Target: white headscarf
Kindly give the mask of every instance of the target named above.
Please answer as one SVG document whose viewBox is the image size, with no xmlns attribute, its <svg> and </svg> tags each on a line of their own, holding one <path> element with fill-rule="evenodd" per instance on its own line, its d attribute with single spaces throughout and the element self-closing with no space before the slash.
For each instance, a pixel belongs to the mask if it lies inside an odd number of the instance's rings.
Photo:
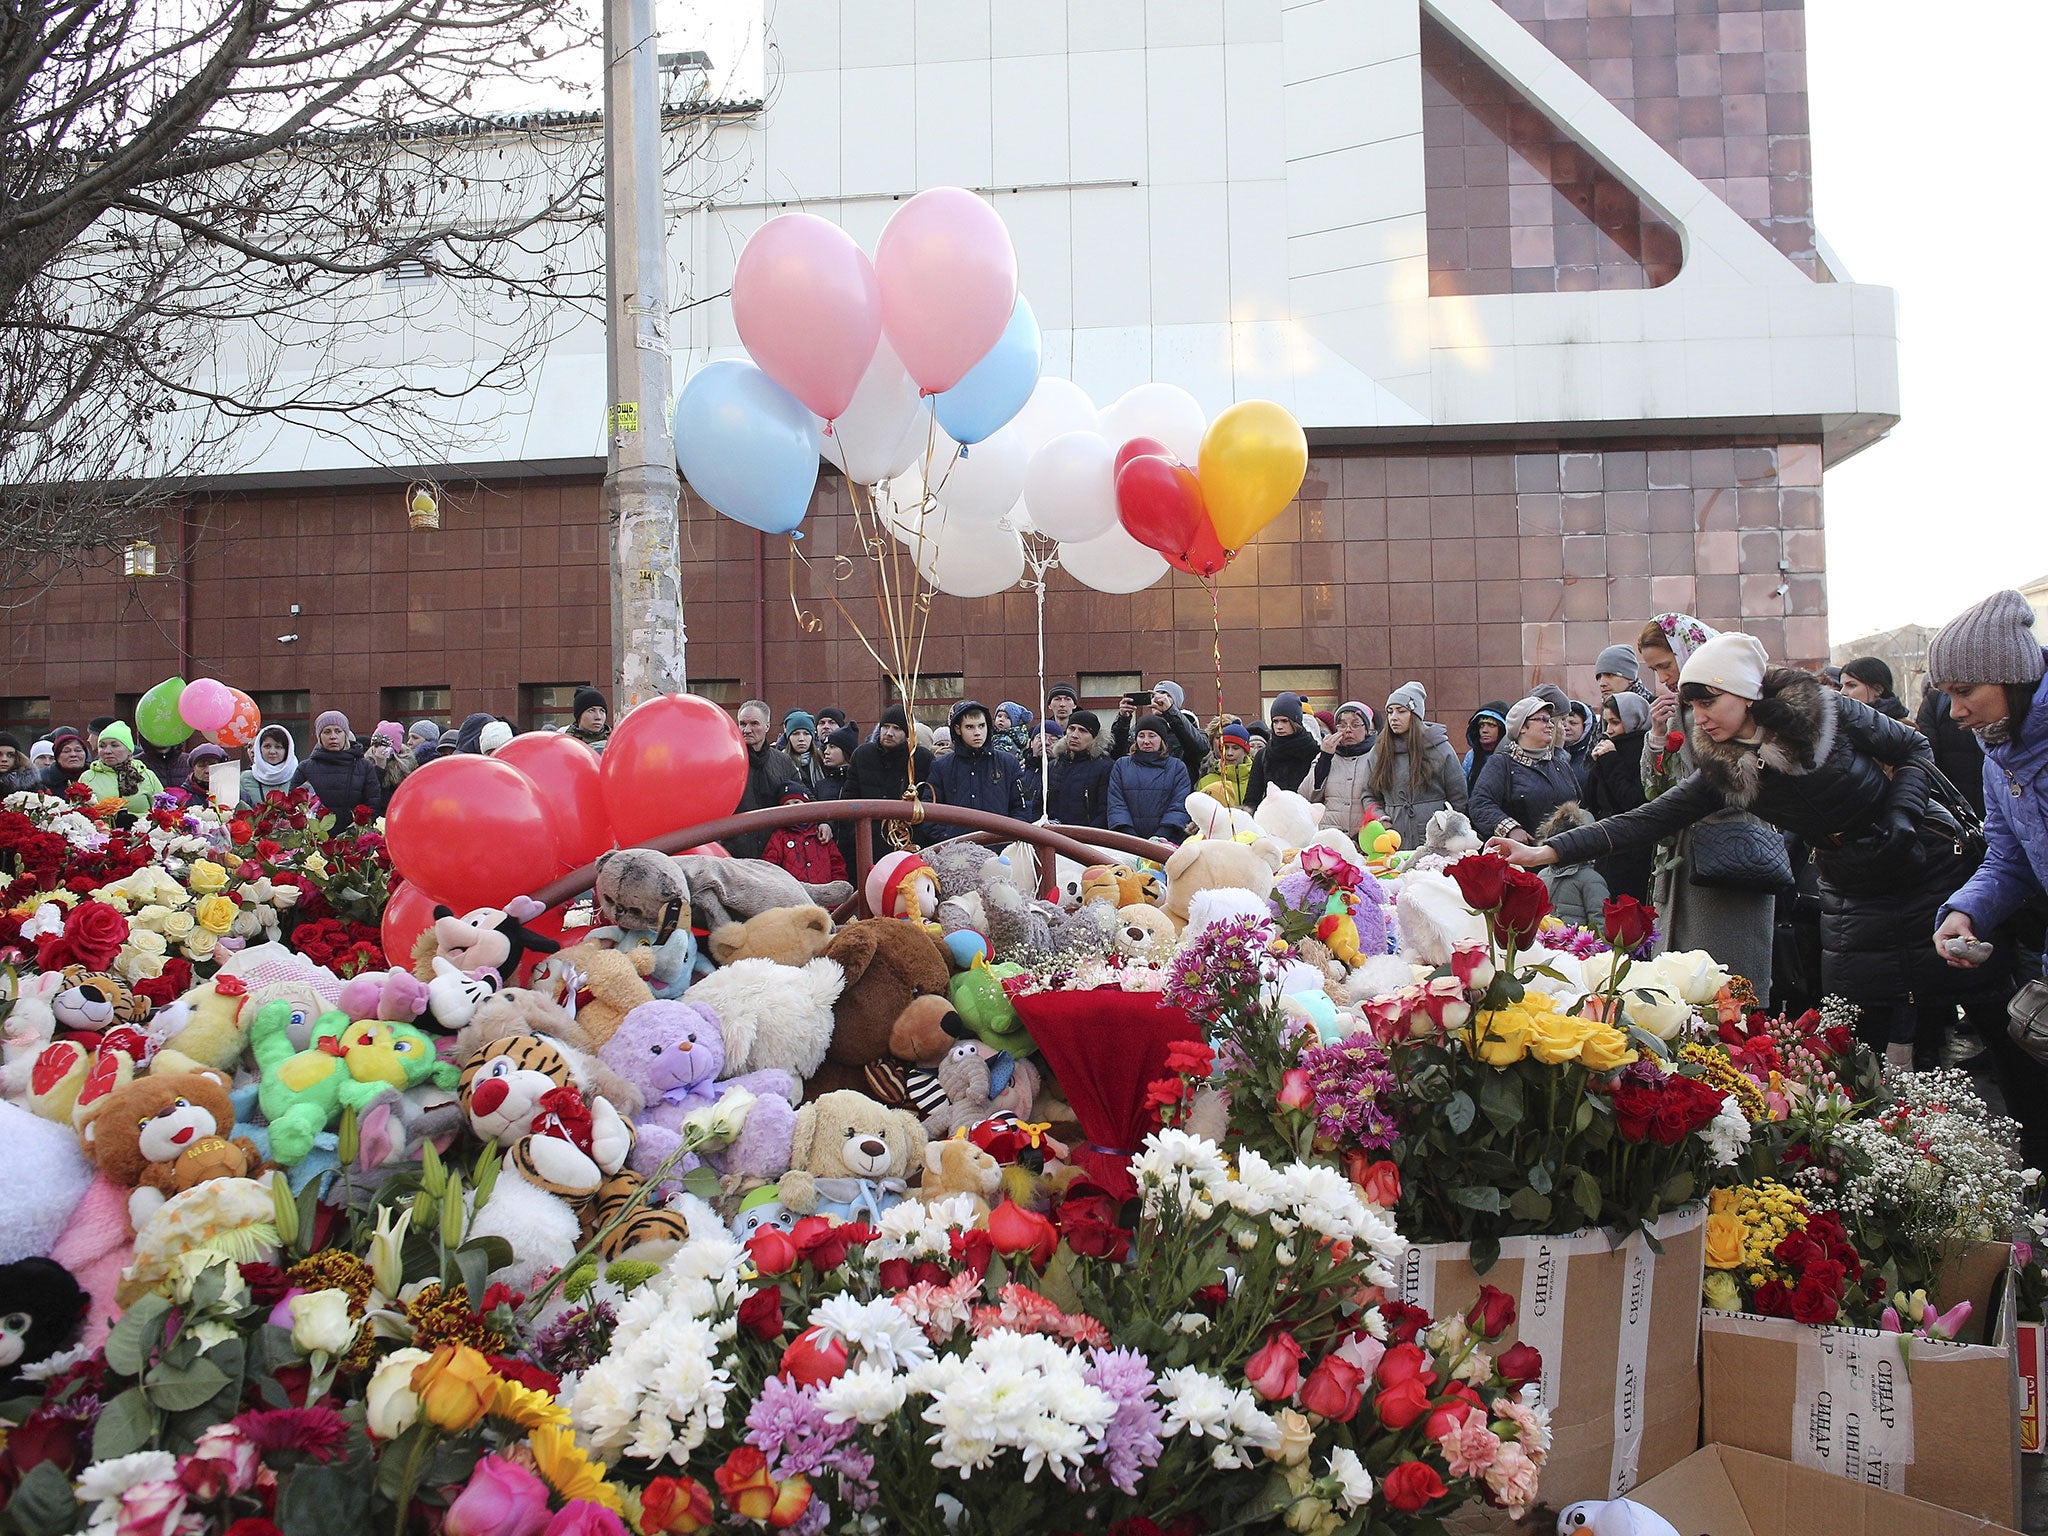
<svg viewBox="0 0 2048 1536">
<path fill-rule="evenodd" d="M 250 770 L 257 783 L 268 789 L 288 788 L 299 767 L 295 746 L 289 731 L 278 725 L 268 725 L 259 730 Z M 264 737 L 274 733 L 282 739 L 286 747 L 286 757 L 282 763 L 272 765 L 263 758 L 260 748 Z"/>
</svg>

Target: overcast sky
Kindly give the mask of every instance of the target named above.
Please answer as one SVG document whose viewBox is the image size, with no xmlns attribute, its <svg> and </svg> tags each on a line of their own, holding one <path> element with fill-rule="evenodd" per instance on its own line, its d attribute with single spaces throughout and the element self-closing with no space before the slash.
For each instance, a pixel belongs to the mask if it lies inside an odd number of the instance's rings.
<svg viewBox="0 0 2048 1536">
<path fill-rule="evenodd" d="M 1806 0 L 1817 226 L 1857 281 L 1894 287 L 1899 297 L 1903 420 L 1890 437 L 1825 475 L 1832 635 L 1838 642 L 1909 622 L 1938 623 L 1989 591 L 2048 574 L 2048 484 L 2029 467 L 2048 441 L 2043 414 L 2048 322 L 2037 275 L 2043 256 L 2040 166 L 2032 159 L 2044 104 L 2040 62 L 2048 42 L 2048 10 L 2034 0 L 1987 0 L 1935 8 L 1921 0 Z"/>
</svg>

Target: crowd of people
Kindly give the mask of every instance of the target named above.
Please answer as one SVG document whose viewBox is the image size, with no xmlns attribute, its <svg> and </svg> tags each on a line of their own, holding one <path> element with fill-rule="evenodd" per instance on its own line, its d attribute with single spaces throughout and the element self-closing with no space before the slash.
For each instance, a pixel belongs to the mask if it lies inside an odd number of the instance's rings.
<svg viewBox="0 0 2048 1536">
<path fill-rule="evenodd" d="M 1870 656 L 1813 673 L 1773 663 L 1757 640 L 1669 612 L 1594 658 L 1597 705 L 1543 683 L 1519 700 L 1488 702 L 1466 720 L 1461 755 L 1417 680 L 1393 688 L 1379 710 L 1356 699 L 1325 710 L 1282 692 L 1261 715 L 1198 717 L 1174 680 L 1123 697 L 1106 719 L 1064 681 L 1047 689 L 1042 718 L 1025 704 L 962 699 L 936 727 L 892 704 L 867 728 L 840 706 L 775 713 L 758 698 L 736 712 L 748 768 L 738 810 L 815 802 L 816 818 L 729 839 L 732 854 L 770 859 L 810 882 L 846 878 L 856 865 L 854 819 L 832 816 L 832 801 L 919 799 L 923 842 L 958 834 L 948 807 L 1172 841 L 1188 833 L 1191 790 L 1252 811 L 1279 788 L 1323 806 L 1324 824 L 1351 835 L 1376 818 L 1414 848 L 1439 811 L 1460 811 L 1494 848 L 1541 870 L 1561 916 L 1594 924 L 1607 897 L 1629 895 L 1654 905 L 1668 947 L 1709 951 L 1778 1006 L 1797 1010 L 1837 995 L 1858 1006 L 1872 1040 L 1897 1067 L 1938 1065 L 1960 1013 L 1991 1052 L 2034 1161 L 2048 1166 L 2048 1075 L 2007 1038 L 2003 1015 L 2015 987 L 2039 977 L 2048 899 L 2048 711 L 2036 713 L 2045 663 L 2025 598 L 2006 591 L 1957 618 L 1929 647 L 1929 687 L 1915 714 L 1896 696 L 1890 668 Z M 441 754 L 495 752 L 516 734 L 510 722 L 478 712 L 455 727 L 381 720 L 365 735 L 333 710 L 317 716 L 306 758 L 284 726 L 264 725 L 240 766 L 218 745 L 152 745 L 112 716 L 54 730 L 28 747 L 0 732 L 0 792 L 85 785 L 95 799 L 121 798 L 139 813 L 165 791 L 248 803 L 305 786 L 336 815 L 378 815 L 407 775 Z M 602 754 L 611 728 L 605 695 L 581 688 L 564 731 Z"/>
</svg>

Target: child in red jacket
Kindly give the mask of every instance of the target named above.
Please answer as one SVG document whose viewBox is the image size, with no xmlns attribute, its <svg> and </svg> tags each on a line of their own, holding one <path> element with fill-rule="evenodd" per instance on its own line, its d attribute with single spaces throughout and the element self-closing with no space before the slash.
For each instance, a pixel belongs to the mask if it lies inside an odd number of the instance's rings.
<svg viewBox="0 0 2048 1536">
<path fill-rule="evenodd" d="M 845 862 L 835 840 L 813 820 L 785 827 L 772 834 L 762 856 L 766 861 L 779 866 L 804 883 L 826 884 L 847 879 Z M 780 804 L 809 803 L 812 797 L 803 785 L 791 782 L 782 788 Z"/>
</svg>

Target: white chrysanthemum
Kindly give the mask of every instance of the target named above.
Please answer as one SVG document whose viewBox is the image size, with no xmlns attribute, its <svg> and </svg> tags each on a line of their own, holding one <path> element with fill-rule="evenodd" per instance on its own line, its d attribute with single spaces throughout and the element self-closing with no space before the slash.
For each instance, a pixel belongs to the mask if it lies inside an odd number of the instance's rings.
<svg viewBox="0 0 2048 1536">
<path fill-rule="evenodd" d="M 1158 1376 L 1158 1393 L 1165 1410 L 1164 1428 L 1168 1436 L 1184 1433 L 1225 1439 L 1232 1402 L 1232 1390 L 1220 1379 L 1195 1367 L 1181 1367 L 1166 1371 Z"/>
<path fill-rule="evenodd" d="M 1733 1095 L 1725 1096 L 1721 1110 L 1702 1133 L 1709 1146 L 1714 1166 L 1725 1167 L 1733 1165 L 1751 1140 L 1750 1124 Z"/>
<path fill-rule="evenodd" d="M 1339 1498 L 1346 1512 L 1352 1512 L 1365 1506 L 1371 1500 L 1375 1487 L 1374 1480 L 1354 1451 L 1347 1447 L 1339 1447 L 1332 1452 L 1328 1473 L 1339 1483 Z"/>
<path fill-rule="evenodd" d="M 1112 1398 L 1085 1380 L 1081 1363 L 1053 1339 L 1001 1330 L 975 1342 L 966 1357 L 946 1357 L 928 1362 L 912 1372 L 907 1384 L 912 1392 L 932 1398 L 921 1417 L 938 1431 L 929 1438 L 934 1466 L 959 1470 L 963 1476 L 990 1463 L 1003 1449 L 1016 1449 L 1023 1458 L 1027 1483 L 1043 1469 L 1058 1474 L 1078 1467 L 1100 1440 L 1116 1408 Z"/>
<path fill-rule="evenodd" d="M 80 1474 L 74 1490 L 75 1496 L 82 1503 L 117 1500 L 128 1491 L 143 1484 L 174 1478 L 177 1473 L 177 1458 L 171 1452 L 159 1451 L 137 1451 L 121 1457 L 92 1463 Z"/>
<path fill-rule="evenodd" d="M 867 1359 L 892 1370 L 903 1370 L 932 1359 L 933 1349 L 922 1330 L 889 1296 L 863 1302 L 846 1293 L 831 1297 L 814 1307 L 809 1323 L 828 1336 L 837 1338 Z"/>
<path fill-rule="evenodd" d="M 1227 1202 L 1246 1215 L 1255 1218 L 1271 1213 L 1284 1200 L 1287 1188 L 1286 1180 L 1262 1155 L 1250 1148 L 1241 1148 L 1237 1155 L 1236 1177 L 1225 1185 L 1220 1193 Z"/>
<path fill-rule="evenodd" d="M 871 1425 L 886 1421 L 903 1406 L 907 1395 L 906 1378 L 875 1362 L 865 1362 L 818 1389 L 817 1402 L 825 1417 L 835 1422 L 853 1421 Z"/>
<path fill-rule="evenodd" d="M 876 1225 L 878 1237 L 866 1247 L 869 1258 L 877 1262 L 899 1258 L 913 1261 L 926 1258 L 949 1259 L 951 1251 L 951 1232 L 972 1227 L 976 1216 L 973 1197 L 962 1193 L 929 1204 L 909 1199 L 885 1211 Z"/>
<path fill-rule="evenodd" d="M 1184 1213 L 1200 1218 L 1208 1215 L 1229 1184 L 1229 1167 L 1220 1149 L 1213 1141 L 1170 1127 L 1149 1135 L 1130 1167 L 1143 1193 L 1143 1213 L 1148 1217 L 1158 1217 L 1170 1202 Z"/>
<path fill-rule="evenodd" d="M 622 1322 L 607 1356 L 582 1376 L 570 1404 L 573 1421 L 601 1454 L 623 1452 L 652 1462 L 670 1456 L 682 1465 L 712 1430 L 723 1427 L 731 1377 L 722 1361 L 716 1328 L 681 1310 L 668 1310 L 646 1320 L 630 1331 Z"/>
</svg>

